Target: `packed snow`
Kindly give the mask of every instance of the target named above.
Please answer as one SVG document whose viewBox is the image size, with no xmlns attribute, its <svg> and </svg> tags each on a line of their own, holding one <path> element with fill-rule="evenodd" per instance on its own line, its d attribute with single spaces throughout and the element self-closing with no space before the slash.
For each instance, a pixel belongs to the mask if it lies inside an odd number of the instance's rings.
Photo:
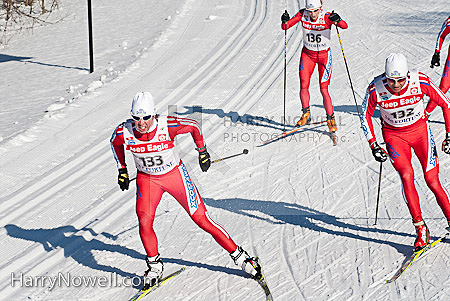
<svg viewBox="0 0 450 301">
<path fill-rule="evenodd" d="M 146 268 L 144 250 L 139 237 L 135 209 L 135 188 L 122 192 L 117 185 L 117 170 L 108 141 L 116 126 L 128 117 L 132 97 L 138 91 L 149 91 L 155 96 L 159 113 L 199 118 L 212 160 L 249 150 L 248 154 L 213 164 L 207 173 L 201 173 L 191 137 L 187 135 L 177 139 L 178 149 L 204 199 L 212 218 L 224 226 L 236 242 L 254 256 L 259 256 L 275 300 L 448 300 L 450 296 L 450 246 L 446 243 L 431 251 L 393 284 L 385 284 L 412 251 L 415 234 L 407 208 L 403 200 L 399 178 L 389 161 L 383 165 L 378 223 L 374 225 L 379 165 L 373 158 L 361 129 L 336 30 L 332 32 L 333 72 L 330 89 L 336 112 L 339 144 L 333 147 L 325 125 L 312 126 L 284 140 L 261 146 L 263 142 L 283 129 L 284 32 L 280 27 L 280 17 L 286 8 L 292 17 L 304 5 L 304 1 L 209 0 L 135 1 L 122 5 L 109 1 L 93 1 L 95 72 L 89 73 L 86 2 L 63 0 L 59 11 L 52 13 L 52 23 L 13 35 L 1 51 L 0 180 L 0 300 L 126 300 L 138 291 L 129 281 L 142 275 Z M 339 31 L 358 103 L 362 102 L 367 85 L 383 71 L 385 59 L 390 52 L 403 52 L 412 68 L 421 70 L 439 84 L 442 68 L 429 68 L 437 34 L 448 13 L 448 0 L 416 1 L 324 0 L 324 10 L 338 12 L 349 25 L 349 29 Z M 153 300 L 264 300 L 263 290 L 232 262 L 228 254 L 206 233 L 197 227 L 171 196 L 165 194 L 158 208 L 155 224 L 166 274 L 185 266 L 187 270 L 144 299 Z M 287 96 L 286 109 L 290 128 L 300 113 L 298 65 L 302 42 L 301 28 L 295 25 L 287 34 Z M 445 233 L 446 221 L 433 195 L 425 183 L 418 160 L 414 157 L 413 162 L 424 217 L 434 239 Z M 324 115 L 316 70 L 311 81 L 312 116 L 320 120 Z M 442 143 L 445 133 L 442 115 L 439 107 L 431 116 L 431 127 L 437 144 Z M 439 149 L 441 182 L 449 190 L 450 158 Z M 135 173 L 132 160 L 128 155 L 131 177 Z M 379 123 L 375 123 L 380 141 Z"/>
</svg>

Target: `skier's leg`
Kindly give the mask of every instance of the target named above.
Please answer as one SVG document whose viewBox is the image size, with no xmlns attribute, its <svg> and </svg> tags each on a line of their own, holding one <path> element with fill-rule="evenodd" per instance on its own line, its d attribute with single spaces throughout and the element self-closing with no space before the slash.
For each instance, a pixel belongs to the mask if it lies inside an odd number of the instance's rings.
<svg viewBox="0 0 450 301">
<path fill-rule="evenodd" d="M 450 221 L 450 210 L 449 195 L 446 189 L 442 185 L 439 179 L 439 165 L 437 156 L 435 143 L 429 126 L 427 124 L 421 132 L 421 137 L 414 142 L 413 148 L 421 163 L 427 185 L 434 194 L 439 205 L 448 221 Z"/>
<path fill-rule="evenodd" d="M 413 225 L 415 226 L 417 235 L 414 244 L 414 248 L 418 250 L 424 247 L 429 241 L 430 237 L 428 229 L 422 217 L 418 194 L 414 184 L 414 173 L 411 162 L 412 153 L 411 152 L 411 144 L 402 137 L 410 138 L 413 142 L 415 140 L 414 133 L 401 133 L 393 134 L 391 132 L 384 130 L 383 133 L 384 138 L 391 161 L 394 167 L 398 172 L 401 178 L 403 189 L 403 195 L 413 220 Z"/>
<path fill-rule="evenodd" d="M 182 162 L 174 173 L 170 172 L 170 183 L 165 186 L 165 190 L 173 196 L 187 212 L 195 223 L 201 228 L 212 235 L 215 240 L 226 250 L 230 253 L 236 250 L 237 246 L 223 227 L 211 219 L 208 214 L 206 208 L 202 199 L 191 179 L 184 164 Z"/>
<path fill-rule="evenodd" d="M 412 153 L 411 152 L 411 146 L 399 135 L 395 135 L 387 131 L 382 131 L 391 162 L 396 170 L 399 174 L 401 179 L 403 191 L 403 196 L 414 222 L 418 222 L 422 220 L 422 217 L 418 194 L 414 184 L 414 171 L 411 162 Z"/>
<path fill-rule="evenodd" d="M 153 228 L 153 225 L 156 209 L 161 199 L 164 190 L 152 180 L 150 176 L 142 173 L 138 173 L 136 181 L 136 211 L 139 222 L 139 230 L 140 236 L 148 257 L 154 257 L 158 255 L 158 243 L 156 235 Z"/>
<path fill-rule="evenodd" d="M 208 213 L 204 203 L 197 189 L 193 183 L 183 163 L 182 162 L 175 173 L 171 174 L 170 183 L 170 188 L 164 189 L 171 194 L 182 206 L 191 217 L 194 222 L 201 228 L 212 235 L 216 242 L 229 252 L 236 265 L 239 265 L 244 271 L 253 276 L 258 277 L 261 275 L 261 268 L 258 262 L 255 258 L 249 256 L 247 252 L 240 247 L 237 246 L 223 227 L 211 219 Z"/>
<path fill-rule="evenodd" d="M 327 116 L 332 116 L 334 112 L 334 109 L 331 98 L 328 88 L 330 83 L 332 71 L 332 56 L 330 50 L 326 51 L 319 52 L 319 60 L 318 64 L 319 78 L 320 90 L 323 99 L 323 103 Z"/>
<path fill-rule="evenodd" d="M 315 63 L 311 57 L 307 53 L 305 50 L 302 50 L 301 57 L 299 67 L 300 89 L 300 98 L 303 110 L 310 106 L 310 96 L 309 92 L 310 80 L 315 67 Z"/>
<path fill-rule="evenodd" d="M 444 66 L 444 69 L 439 88 L 445 93 L 450 89 L 450 46 L 449 48 L 449 53 L 447 57 L 447 59 Z M 433 101 L 430 100 L 427 105 L 426 110 L 425 110 L 428 115 L 436 108 L 437 104 Z"/>
<path fill-rule="evenodd" d="M 446 60 L 443 73 L 440 84 L 439 88 L 445 93 L 449 90 L 450 86 L 450 46 L 449 48 L 449 53 Z"/>
</svg>

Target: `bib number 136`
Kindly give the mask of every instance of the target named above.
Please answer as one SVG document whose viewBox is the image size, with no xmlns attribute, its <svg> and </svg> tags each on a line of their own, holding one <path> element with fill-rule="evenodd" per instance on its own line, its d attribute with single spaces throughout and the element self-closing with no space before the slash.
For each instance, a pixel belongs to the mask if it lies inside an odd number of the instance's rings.
<svg viewBox="0 0 450 301">
<path fill-rule="evenodd" d="M 149 157 L 141 158 L 142 163 L 144 167 L 152 167 L 164 165 L 163 164 L 162 156 L 158 155 Z"/>
<path fill-rule="evenodd" d="M 306 35 L 308 39 L 308 42 L 316 43 L 320 43 L 321 41 L 321 34 L 317 34 L 310 33 L 306 34 Z"/>
</svg>

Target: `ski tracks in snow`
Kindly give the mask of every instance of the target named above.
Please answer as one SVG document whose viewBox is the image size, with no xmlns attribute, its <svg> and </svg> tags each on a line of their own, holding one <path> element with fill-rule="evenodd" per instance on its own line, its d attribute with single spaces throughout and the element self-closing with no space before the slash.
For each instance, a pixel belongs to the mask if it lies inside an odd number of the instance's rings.
<svg viewBox="0 0 450 301">
<path fill-rule="evenodd" d="M 380 228 L 371 229 L 377 178 L 375 164 L 365 164 L 372 158 L 361 136 L 357 118 L 345 110 L 347 103 L 340 99 L 335 104 L 344 107 L 342 114 L 345 125 L 339 130 L 351 140 L 332 149 L 329 139 L 316 141 L 278 142 L 259 149 L 250 144 L 250 155 L 230 164 L 231 169 L 222 173 L 211 171 L 206 177 L 197 171 L 191 172 L 205 188 L 204 198 L 235 198 L 245 208 L 212 208 L 238 243 L 247 246 L 248 251 L 261 257 L 269 284 L 276 300 L 347 300 L 400 299 L 404 295 L 439 299 L 441 286 L 435 283 L 435 276 L 448 280 L 448 275 L 438 271 L 430 276 L 424 271 L 424 280 L 416 276 L 418 291 L 414 293 L 409 281 L 405 285 L 385 286 L 382 282 L 393 266 L 401 262 L 403 254 L 413 239 L 403 218 L 406 212 L 403 204 L 393 205 L 391 196 L 398 193 L 398 183 L 391 171 L 383 179 L 382 202 L 380 208 L 395 218 L 387 220 L 380 209 Z M 239 7 L 238 22 L 224 17 L 208 21 L 217 32 L 212 33 L 198 25 L 219 6 L 220 1 L 187 1 L 179 20 L 169 32 L 171 39 L 161 39 L 152 51 L 147 62 L 141 61 L 129 73 L 131 79 L 123 79 L 95 95 L 106 102 L 114 98 L 127 99 L 140 89 L 156 86 L 159 110 L 175 103 L 180 108 L 201 104 L 207 117 L 203 127 L 209 150 L 219 153 L 240 151 L 243 141 L 225 141 L 224 133 L 237 134 L 241 129 L 224 127 L 222 119 L 235 113 L 239 116 L 280 116 L 283 48 L 279 46 L 283 33 L 279 28 L 279 13 L 282 5 L 268 1 L 248 0 L 244 3 L 234 0 L 228 7 Z M 10 271 L 23 271 L 38 275 L 68 269 L 82 273 L 105 272 L 106 267 L 119 270 L 123 277 L 133 275 L 143 268 L 134 212 L 134 191 L 120 192 L 115 184 L 115 171 L 107 143 L 112 127 L 88 141 L 42 175 L 30 179 L 22 189 L 10 192 L 4 197 L 0 214 L 0 226 L 20 234 L 20 240 L 2 235 L 0 242 L 6 245 L 0 271 L 4 285 L 0 287 L 3 296 L 10 296 L 17 291 L 8 284 Z M 166 266 L 190 264 L 194 267 L 175 283 L 167 283 L 167 291 L 154 292 L 159 299 L 184 300 L 187 293 L 191 299 L 241 300 L 246 299 L 256 300 L 262 297 L 260 289 L 233 266 L 221 268 L 229 259 L 205 233 L 190 230 L 192 224 L 175 202 L 165 204 L 166 196 L 161 203 L 157 217 L 163 215 L 167 218 L 157 224 L 157 233 L 162 242 L 163 258 L 171 258 Z M 370 74 L 366 60 L 356 60 L 358 48 L 345 45 L 352 73 L 358 79 L 355 85 L 359 91 Z M 288 32 L 289 44 L 298 48 L 288 52 L 289 85 L 293 86 L 301 43 L 300 30 Z M 45 287 L 22 293 L 19 297 L 67 299 L 74 291 L 55 291 L 48 294 Z M 126 297 L 133 289 L 97 290 L 84 288 L 80 294 L 85 296 Z M 257 133 L 266 129 L 279 130 L 282 123 L 270 119 L 269 126 L 245 125 L 246 132 Z M 335 54 L 334 81 L 342 84 L 345 77 L 339 57 Z M 288 112 L 299 111 L 298 95 L 288 100 Z M 443 259 L 435 255 L 429 265 L 448 264 L 448 257 Z M 99 253 L 83 255 L 74 260 L 78 248 Z M 93 243 L 108 248 L 103 252 L 88 249 Z M 36 240 L 23 234 L 32 229 L 38 230 Z M 110 111 L 129 107 L 128 100 L 126 105 L 109 105 Z M 180 139 L 181 148 L 192 147 L 191 141 Z M 258 200 L 267 204 L 268 210 L 256 207 Z M 303 3 L 291 0 L 290 6 L 298 9 Z M 398 229 L 399 234 L 383 230 L 382 226 Z M 209 285 L 191 286 L 192 279 Z M 114 115 L 108 119 L 108 125 L 117 122 Z M 80 131 L 85 128 L 74 121 L 73 126 Z M 239 180 L 246 189 L 235 189 Z M 60 228 L 65 225 L 71 226 L 66 233 Z M 319 128 L 313 131 L 318 135 L 324 132 Z M 198 39 L 199 34 L 206 35 L 208 39 Z M 379 244 L 393 239 L 393 244 Z M 51 157 L 43 163 L 53 164 Z M 99 266 L 91 265 L 92 257 Z M 188 47 L 193 43 L 199 43 L 198 47 Z M 333 40 L 334 52 L 339 50 Z M 220 20 L 225 25 L 213 25 Z M 313 108 L 314 114 L 323 108 Z"/>
</svg>

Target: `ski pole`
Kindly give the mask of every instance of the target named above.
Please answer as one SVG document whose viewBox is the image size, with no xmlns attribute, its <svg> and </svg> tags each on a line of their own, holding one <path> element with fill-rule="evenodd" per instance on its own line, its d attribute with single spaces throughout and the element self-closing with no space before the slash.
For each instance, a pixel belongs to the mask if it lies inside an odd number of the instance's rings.
<svg viewBox="0 0 450 301">
<path fill-rule="evenodd" d="M 378 187 L 377 197 L 376 206 L 376 210 L 375 221 L 374 225 L 378 224 L 377 223 L 378 210 L 379 204 L 380 194 L 381 184 L 382 166 L 382 162 L 380 162 L 380 168 L 379 172 Z"/>
<path fill-rule="evenodd" d="M 358 107 L 356 98 L 355 93 L 352 82 L 348 66 L 345 55 L 342 43 L 339 32 L 338 28 L 336 25 L 336 29 L 339 40 L 340 45 L 346 69 L 348 75 L 351 88 L 353 95 L 353 96 L 358 114 L 359 117 L 361 115 Z"/>
<path fill-rule="evenodd" d="M 285 24 L 285 42 L 284 61 L 284 105 L 283 124 L 283 131 L 285 131 L 286 113 L 286 76 L 287 70 L 286 72 L 287 62 L 287 33 L 286 22 Z M 285 13 L 287 13 L 287 10 L 285 10 Z"/>
<path fill-rule="evenodd" d="M 219 162 L 230 158 L 231 158 L 244 154 L 248 154 L 248 150 L 246 149 L 244 149 L 242 153 L 240 153 L 229 156 L 218 159 L 215 160 L 210 163 L 213 163 Z"/>
<path fill-rule="evenodd" d="M 248 154 L 248 151 L 249 150 L 245 149 L 240 153 L 229 156 L 218 159 L 215 160 L 210 163 L 215 163 L 231 158 L 244 154 Z M 135 179 L 136 181 L 136 177 L 134 177 L 130 179 L 130 182 L 134 181 Z"/>
</svg>

